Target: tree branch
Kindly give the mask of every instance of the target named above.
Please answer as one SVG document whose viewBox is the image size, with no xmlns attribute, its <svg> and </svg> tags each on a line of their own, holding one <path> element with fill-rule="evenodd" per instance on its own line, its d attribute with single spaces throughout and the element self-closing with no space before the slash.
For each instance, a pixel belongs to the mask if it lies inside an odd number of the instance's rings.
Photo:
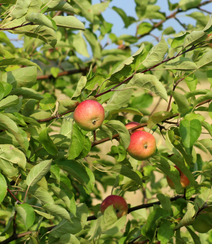
<svg viewBox="0 0 212 244">
<path fill-rule="evenodd" d="M 35 25 L 31 22 L 28 23 L 19 25 L 20 26 L 16 26 L 8 28 L 0 28 L 0 31 L 5 31 L 12 30 L 26 26 L 31 25 Z"/>
<path fill-rule="evenodd" d="M 1 242 L 0 244 L 7 244 L 13 241 L 21 238 L 27 235 L 29 235 L 33 233 L 35 233 L 35 231 L 28 231 L 23 233 L 17 234 L 13 233 L 13 235 L 7 239 Z M 147 208 L 151 207 L 155 205 L 159 205 L 161 204 L 160 201 L 156 201 L 156 202 L 144 204 L 139 205 L 128 209 L 128 214 L 132 212 L 140 209 Z M 170 198 L 170 201 L 174 201 L 180 198 L 181 198 L 185 197 L 183 195 L 180 195 Z M 98 218 L 94 215 L 87 217 L 87 221 L 95 220 Z M 49 230 L 48 231 L 52 230 L 52 229 L 57 226 L 50 226 L 46 228 Z M 192 201 L 194 201 L 194 198 L 193 198 L 189 200 Z"/>
<path fill-rule="evenodd" d="M 57 77 L 56 78 L 60 77 L 61 76 L 69 75 L 79 73 L 83 73 L 87 71 L 88 69 L 88 67 L 84 67 L 86 68 L 75 69 L 67 71 L 65 71 L 58 73 Z M 37 80 L 44 80 L 48 79 L 55 78 L 52 74 L 48 75 L 42 75 L 37 77 Z"/>
<path fill-rule="evenodd" d="M 151 67 L 140 72 L 141 73 L 145 73 L 149 71 L 150 71 L 158 66 L 174 59 L 190 51 L 196 50 L 195 49 L 198 45 L 198 43 L 195 47 L 195 45 L 192 46 L 188 49 L 182 52 L 181 52 L 174 56 L 173 57 L 164 59 L 164 60 L 157 64 Z M 96 98 L 105 94 L 109 92 L 114 91 L 114 89 L 127 82 L 133 78 L 133 77 L 136 73 L 135 71 L 134 73 L 124 80 L 118 84 L 111 88 L 101 93 L 94 95 L 95 98 L 96 96 Z"/>
</svg>

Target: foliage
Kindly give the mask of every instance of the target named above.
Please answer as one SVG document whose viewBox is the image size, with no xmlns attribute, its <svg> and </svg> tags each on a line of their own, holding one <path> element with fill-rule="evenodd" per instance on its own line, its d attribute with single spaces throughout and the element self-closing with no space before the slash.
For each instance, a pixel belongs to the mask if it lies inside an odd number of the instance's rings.
<svg viewBox="0 0 212 244">
<path fill-rule="evenodd" d="M 124 34 L 118 37 L 113 31 L 113 24 L 103 16 L 103 12 L 111 6 L 112 1 L 103 1 L 92 5 L 91 0 L 0 0 L 1 7 L 0 32 L 0 194 L 0 243 L 61 243 L 188 243 L 211 243 L 212 234 L 197 234 L 191 224 L 203 209 L 208 220 L 212 207 L 212 163 L 210 159 L 212 152 L 212 102 L 212 52 L 211 47 L 212 21 L 209 10 L 205 10 L 211 1 L 191 0 L 181 0 L 175 3 L 167 2 L 171 14 L 167 15 L 162 11 L 155 0 L 135 1 L 137 16 L 132 17 L 120 7 L 113 7 L 112 11 L 120 16 L 126 29 L 137 25 L 135 36 Z M 157 151 L 151 158 L 141 162 L 130 157 L 126 151 L 130 141 L 130 131 L 124 125 L 130 121 L 137 121 L 157 138 Z M 103 125 L 94 132 L 88 132 L 81 129 L 73 122 L 73 111 L 80 102 L 87 99 L 95 99 L 105 107 L 105 119 Z M 128 219 L 125 215 L 118 220 L 111 207 L 102 215 L 99 204 L 106 192 L 109 196 L 111 188 L 113 193 L 127 198 L 129 192 L 143 197 L 137 207 L 132 200 L 129 204 Z M 174 165 L 178 166 L 191 182 L 184 190 L 179 182 L 179 176 Z M 173 18 L 183 28 L 178 34 L 172 26 L 165 28 L 163 24 Z M 8 37 L 6 31 L 18 35 L 18 41 L 22 46 L 17 48 Z M 182 13 L 195 20 L 195 25 L 183 23 L 180 18 Z M 167 187 L 166 174 L 174 181 L 175 191 Z M 151 42 L 151 35 L 155 37 L 155 41 Z M 105 35 L 108 41 L 104 45 Z M 187 232 L 181 230 L 187 228 Z"/>
</svg>

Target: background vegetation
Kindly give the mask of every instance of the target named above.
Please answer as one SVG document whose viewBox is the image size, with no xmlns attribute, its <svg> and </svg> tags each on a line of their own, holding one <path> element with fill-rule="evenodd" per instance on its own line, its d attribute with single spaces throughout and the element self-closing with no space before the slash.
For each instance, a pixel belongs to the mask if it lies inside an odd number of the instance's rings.
<svg viewBox="0 0 212 244">
<path fill-rule="evenodd" d="M 0 156 L 0 240 L 2 244 L 11 243 L 105 243 L 212 243 L 211 231 L 203 234 L 194 230 L 192 224 L 200 214 L 205 222 L 212 227 L 211 209 L 212 199 L 211 185 L 212 173 L 212 142 L 211 138 L 212 94 L 212 57 L 211 44 L 212 22 L 209 9 L 211 1 L 192 0 L 166 1 L 171 14 L 162 11 L 155 0 L 134 1 L 136 8 L 136 16 L 131 16 L 120 7 L 112 8 L 121 18 L 127 30 L 136 24 L 136 31 L 134 35 L 125 34 L 118 36 L 112 30 L 112 16 L 107 20 L 102 15 L 112 1 L 102 1 L 93 5 L 91 0 L 0 0 Z M 126 150 L 130 141 L 130 134 L 124 125 L 130 121 L 136 121 L 157 139 L 157 152 L 146 161 L 138 161 L 129 156 Z M 73 122 L 73 112 L 78 103 L 87 99 L 95 99 L 103 105 L 105 110 L 105 119 L 103 125 L 94 132 L 83 131 Z M 99 212 L 99 204 L 103 199 L 103 194 L 112 188 L 112 193 L 125 197 L 129 193 L 142 196 L 139 206 L 130 201 L 128 215 L 118 219 L 111 207 L 104 215 Z M 179 175 L 174 165 L 178 166 L 190 181 L 189 187 L 182 188 Z M 8 37 L 7 32 L 17 35 L 22 47 L 16 47 Z M 178 33 L 173 26 L 163 27 L 171 18 L 183 28 Z M 185 23 L 181 20 L 181 13 L 195 20 L 195 24 Z M 165 175 L 172 179 L 176 190 L 169 190 Z M 150 36 L 154 38 L 154 42 L 149 41 Z M 200 86 L 204 77 L 204 87 Z M 163 176 L 158 178 L 158 173 Z"/>
</svg>

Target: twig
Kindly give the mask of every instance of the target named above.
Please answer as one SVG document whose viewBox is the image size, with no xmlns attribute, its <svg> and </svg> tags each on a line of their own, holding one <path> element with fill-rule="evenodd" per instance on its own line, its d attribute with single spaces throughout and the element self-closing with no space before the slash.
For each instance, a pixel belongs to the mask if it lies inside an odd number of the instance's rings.
<svg viewBox="0 0 212 244">
<path fill-rule="evenodd" d="M 195 47 L 195 45 L 192 46 L 188 49 L 182 52 L 180 52 L 176 55 L 170 58 L 167 58 L 153 66 L 140 72 L 141 73 L 145 73 L 152 70 L 153 69 L 158 66 L 174 59 L 190 51 L 193 51 L 198 45 L 198 43 Z M 96 98 L 105 94 L 112 91 L 116 88 L 132 79 L 133 77 L 136 73 L 135 71 L 134 73 L 118 84 L 111 88 L 101 93 L 94 95 L 95 98 L 96 96 Z"/>
<path fill-rule="evenodd" d="M 66 71 L 65 71 L 58 73 L 58 74 L 56 78 L 58 78 L 58 77 L 67 75 L 79 73 L 83 73 L 89 69 L 86 67 L 84 68 L 77 69 Z M 44 80 L 54 78 L 52 74 L 48 75 L 42 75 L 37 77 L 37 80 Z"/>
<path fill-rule="evenodd" d="M 17 202 L 21 204 L 22 202 L 18 200 L 15 196 L 10 190 L 8 187 L 7 190 L 10 194 L 15 200 Z"/>
<path fill-rule="evenodd" d="M 18 25 L 20 26 L 16 26 L 8 28 L 0 28 L 0 32 L 1 31 L 14 30 L 15 29 L 23 27 L 29 25 L 34 25 L 34 23 L 30 22 L 29 23 Z"/>
</svg>

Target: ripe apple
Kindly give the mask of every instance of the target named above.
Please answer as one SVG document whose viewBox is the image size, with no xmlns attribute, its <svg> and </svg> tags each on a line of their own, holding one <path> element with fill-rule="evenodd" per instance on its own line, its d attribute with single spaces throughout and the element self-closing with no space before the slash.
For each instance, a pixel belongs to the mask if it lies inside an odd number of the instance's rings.
<svg viewBox="0 0 212 244">
<path fill-rule="evenodd" d="M 193 229 L 194 227 L 194 230 L 200 233 L 205 233 L 212 229 L 212 220 L 209 216 L 201 214 L 200 214 L 198 215 L 197 215 L 193 223 L 192 222 Z"/>
<path fill-rule="evenodd" d="M 148 158 L 153 155 L 156 150 L 156 141 L 153 135 L 145 131 L 136 130 L 130 137 L 130 143 L 127 149 L 128 153 L 134 158 L 138 160 L 143 160 Z"/>
<path fill-rule="evenodd" d="M 94 100 L 86 100 L 82 102 L 76 107 L 76 108 L 73 115 L 75 121 L 78 126 L 87 131 L 92 131 L 100 127 L 102 123 L 104 120 L 104 116 L 105 114 L 103 106 L 98 102 Z"/>
<path fill-rule="evenodd" d="M 128 130 L 134 128 L 136 126 L 140 125 L 140 123 L 136 122 L 130 122 L 125 125 Z M 140 128 L 139 128 L 132 132 L 139 131 L 144 131 L 144 128 L 142 127 Z"/>
<path fill-rule="evenodd" d="M 180 175 L 180 182 L 182 187 L 184 188 L 189 185 L 190 181 L 189 183 L 189 180 L 185 174 L 176 166 L 173 166 L 179 171 Z M 173 189 L 175 189 L 175 186 L 172 180 L 167 176 L 166 178 L 167 178 L 168 185 Z"/>
<path fill-rule="evenodd" d="M 124 198 L 120 196 L 116 195 L 111 195 L 107 197 L 103 200 L 103 201 L 100 207 L 100 211 L 102 212 L 102 215 L 108 206 L 113 205 L 113 207 L 115 210 L 116 214 L 118 218 L 122 217 L 122 216 L 127 214 L 128 210 L 128 206 Z"/>
</svg>

